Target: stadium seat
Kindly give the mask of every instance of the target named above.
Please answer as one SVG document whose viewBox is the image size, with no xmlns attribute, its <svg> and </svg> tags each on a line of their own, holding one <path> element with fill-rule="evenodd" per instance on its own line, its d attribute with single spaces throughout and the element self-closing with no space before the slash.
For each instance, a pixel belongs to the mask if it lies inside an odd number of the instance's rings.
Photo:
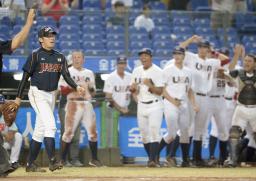
<svg viewBox="0 0 256 181">
<path fill-rule="evenodd" d="M 157 26 L 153 29 L 153 33 L 156 34 L 168 34 L 169 33 L 170 35 L 171 31 L 171 30 L 169 26 Z"/>
<path fill-rule="evenodd" d="M 76 41 L 68 41 L 64 40 L 66 41 L 60 41 L 60 49 L 80 49 L 80 43 Z"/>
<path fill-rule="evenodd" d="M 107 49 L 109 50 L 124 49 L 125 49 L 125 45 L 124 41 L 108 41 L 107 44 Z"/>
<path fill-rule="evenodd" d="M 75 16 L 68 16 L 64 15 L 66 16 L 61 16 L 59 22 L 61 27 L 61 25 L 79 25 L 80 23 L 79 17 Z"/>
<path fill-rule="evenodd" d="M 82 23 L 83 25 L 88 24 L 99 24 L 100 25 L 101 24 L 103 20 L 102 21 L 102 17 L 98 16 L 84 16 L 82 20 Z"/>
<path fill-rule="evenodd" d="M 109 34 L 111 33 L 116 34 L 124 34 L 125 30 L 124 32 L 124 27 L 122 26 L 110 26 L 112 27 L 107 27 L 106 29 L 106 33 Z"/>
<path fill-rule="evenodd" d="M 175 26 L 173 30 L 173 32 L 175 35 L 180 34 L 193 34 L 194 32 L 194 30 L 189 26 Z"/>
<path fill-rule="evenodd" d="M 65 34 L 67 33 L 63 33 L 59 35 L 59 39 L 61 40 L 72 41 L 78 41 L 78 43 L 81 39 L 79 35 L 80 34 L 73 33 L 69 33 Z"/>
<path fill-rule="evenodd" d="M 105 45 L 100 41 L 93 41 L 95 42 L 91 41 L 87 41 L 89 42 L 83 42 L 83 49 L 87 50 L 88 49 L 105 49 Z"/>
<path fill-rule="evenodd" d="M 171 57 L 172 55 L 172 49 L 156 49 L 154 52 L 154 56 L 161 57 Z"/>
<path fill-rule="evenodd" d="M 124 42 L 125 38 L 124 34 L 107 34 L 106 37 L 107 41 L 122 41 L 123 40 Z"/>
<path fill-rule="evenodd" d="M 138 50 L 143 48 L 146 47 L 151 48 L 151 43 L 147 41 L 137 41 L 139 42 L 134 41 L 132 42 L 130 42 L 130 48 L 131 50 L 136 49 Z"/>
<path fill-rule="evenodd" d="M 142 28 L 140 28 L 138 29 L 133 26 L 130 26 L 129 29 L 129 33 L 132 34 L 147 34 L 147 33 L 146 29 Z"/>
<path fill-rule="evenodd" d="M 200 27 L 206 28 L 210 28 L 211 26 L 210 27 L 211 22 L 210 19 L 206 18 L 196 18 L 192 23 L 193 27 L 196 28 L 202 28 Z"/>
<path fill-rule="evenodd" d="M 116 49 L 114 50 L 108 50 L 108 56 L 112 56 L 117 57 L 117 56 L 125 54 L 125 51 L 122 49 Z"/>
<path fill-rule="evenodd" d="M 191 24 L 191 22 L 189 18 L 176 18 L 174 19 L 173 20 L 173 26 L 190 26 Z"/>
<path fill-rule="evenodd" d="M 68 34 L 74 33 L 74 32 L 79 34 L 80 32 L 80 27 L 79 26 L 71 25 L 64 25 L 60 26 L 59 30 L 60 34 L 65 34 L 63 33 L 67 34 L 70 33 Z"/>
<path fill-rule="evenodd" d="M 172 49 L 174 45 L 173 44 L 171 41 L 157 41 L 153 42 L 153 48 L 156 49 Z"/>
<path fill-rule="evenodd" d="M 83 34 L 83 41 L 102 41 L 103 39 L 102 35 L 93 33 L 89 34 Z"/>
<path fill-rule="evenodd" d="M 102 26 L 100 25 L 91 25 L 85 24 L 82 29 L 83 33 L 94 33 L 101 34 L 103 30 Z"/>
<path fill-rule="evenodd" d="M 84 50 L 86 55 L 89 56 L 87 55 L 92 56 L 104 56 L 108 53 L 107 52 L 104 48 L 104 50 L 100 49 L 102 50 L 96 49 L 86 49 L 88 50 Z"/>
<path fill-rule="evenodd" d="M 195 30 L 195 33 L 198 35 L 213 35 L 214 34 L 212 29 L 210 28 L 208 28 L 204 27 L 206 28 L 201 27 L 197 27 Z"/>
</svg>

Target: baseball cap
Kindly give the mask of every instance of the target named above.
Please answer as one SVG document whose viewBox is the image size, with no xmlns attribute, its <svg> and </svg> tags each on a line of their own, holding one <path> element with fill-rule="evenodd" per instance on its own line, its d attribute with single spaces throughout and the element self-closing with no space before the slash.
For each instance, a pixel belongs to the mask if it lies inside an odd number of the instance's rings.
<svg viewBox="0 0 256 181">
<path fill-rule="evenodd" d="M 149 48 L 144 48 L 140 50 L 138 54 L 139 56 L 144 53 L 150 55 L 152 58 L 152 50 Z"/>
<path fill-rule="evenodd" d="M 49 36 L 49 34 L 53 34 L 56 35 L 57 34 L 56 31 L 52 30 L 54 29 L 48 26 L 45 26 L 41 28 L 38 32 L 38 37 L 40 38 Z"/>
<path fill-rule="evenodd" d="M 185 52 L 185 49 L 181 47 L 175 47 L 172 53 L 175 54 L 183 54 L 184 56 Z"/>
<path fill-rule="evenodd" d="M 117 57 L 117 64 L 126 63 L 127 63 L 127 57 L 123 55 L 121 55 Z"/>
<path fill-rule="evenodd" d="M 209 48 L 210 46 L 210 42 L 205 40 L 203 40 L 198 43 L 198 47 L 205 47 Z"/>
</svg>

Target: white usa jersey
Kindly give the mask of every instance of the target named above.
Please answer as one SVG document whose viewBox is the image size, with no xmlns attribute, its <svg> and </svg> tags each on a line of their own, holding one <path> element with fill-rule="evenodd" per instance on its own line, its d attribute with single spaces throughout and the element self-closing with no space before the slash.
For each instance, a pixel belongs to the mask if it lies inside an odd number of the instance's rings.
<svg viewBox="0 0 256 181">
<path fill-rule="evenodd" d="M 124 77 L 122 79 L 117 73 L 117 71 L 113 71 L 105 81 L 103 92 L 107 93 L 111 93 L 112 95 L 113 100 L 120 106 L 122 107 L 126 107 L 129 105 L 130 101 L 130 93 L 129 89 L 131 80 L 131 74 L 127 72 L 124 73 Z"/>
<path fill-rule="evenodd" d="M 196 92 L 206 94 L 211 90 L 212 86 L 212 81 L 213 75 L 212 73 L 217 66 L 215 65 L 220 65 L 220 60 L 216 59 L 208 59 L 204 60 L 199 57 L 198 54 L 195 54 L 190 52 L 186 52 L 185 54 L 184 65 L 188 67 L 192 70 L 193 81 L 192 82 L 192 88 L 194 92 Z"/>
<path fill-rule="evenodd" d="M 184 67 L 181 69 L 180 69 L 173 64 L 172 64 L 164 68 L 163 72 L 165 85 L 166 85 L 166 90 L 171 97 L 176 98 L 180 100 L 187 100 L 188 90 L 191 88 L 192 76 L 190 68 Z"/>
<path fill-rule="evenodd" d="M 142 102 L 146 102 L 158 99 L 158 100 L 162 100 L 162 97 L 155 94 L 150 93 L 148 89 L 148 85 L 147 87 L 143 82 L 144 79 L 151 79 L 155 87 L 164 87 L 163 72 L 159 67 L 153 64 L 151 64 L 153 65 L 149 68 L 145 70 L 142 65 L 134 69 L 132 76 L 131 84 L 133 83 L 137 83 L 139 88 L 139 92 L 137 96 L 138 100 Z"/>
</svg>

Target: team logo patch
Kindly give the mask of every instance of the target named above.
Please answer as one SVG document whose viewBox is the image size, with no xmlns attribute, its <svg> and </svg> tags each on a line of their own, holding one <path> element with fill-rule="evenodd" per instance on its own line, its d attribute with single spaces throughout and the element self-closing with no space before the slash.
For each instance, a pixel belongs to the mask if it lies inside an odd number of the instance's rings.
<svg viewBox="0 0 256 181">
<path fill-rule="evenodd" d="M 57 61 L 60 62 L 61 62 L 61 58 L 58 58 Z"/>
</svg>

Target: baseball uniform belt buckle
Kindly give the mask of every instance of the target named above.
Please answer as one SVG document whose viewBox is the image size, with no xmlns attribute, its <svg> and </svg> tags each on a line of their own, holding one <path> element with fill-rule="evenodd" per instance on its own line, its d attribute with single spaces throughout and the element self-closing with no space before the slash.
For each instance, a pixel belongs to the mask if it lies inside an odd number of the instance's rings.
<svg viewBox="0 0 256 181">
<path fill-rule="evenodd" d="M 213 98 L 220 98 L 222 96 L 218 95 L 211 95 L 208 97 Z"/>
<path fill-rule="evenodd" d="M 223 97 L 227 100 L 232 100 L 232 97 Z"/>
<path fill-rule="evenodd" d="M 152 101 L 143 102 L 143 101 L 140 103 L 147 104 L 151 104 L 155 102 L 158 102 L 158 100 L 150 100 Z"/>
<path fill-rule="evenodd" d="M 206 94 L 200 93 L 197 92 L 196 95 L 202 96 L 206 96 Z"/>
</svg>

